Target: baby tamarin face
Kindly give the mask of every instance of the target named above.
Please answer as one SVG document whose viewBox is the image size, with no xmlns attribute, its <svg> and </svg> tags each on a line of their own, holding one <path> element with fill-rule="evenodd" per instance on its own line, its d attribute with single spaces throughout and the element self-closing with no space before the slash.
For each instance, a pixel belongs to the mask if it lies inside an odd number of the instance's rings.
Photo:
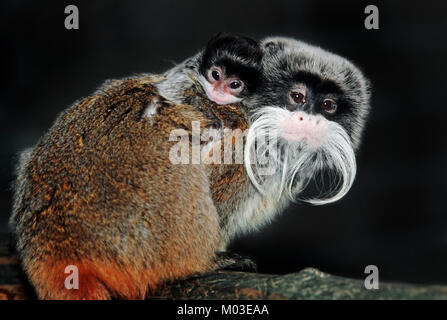
<svg viewBox="0 0 447 320">
<path fill-rule="evenodd" d="M 262 51 L 259 45 L 256 41 L 246 37 L 219 34 L 209 41 L 199 61 L 199 75 L 198 79 L 209 100 L 221 105 L 229 104 L 239 102 L 257 89 L 260 82 Z"/>
<path fill-rule="evenodd" d="M 259 42 L 246 37 L 223 34 L 218 34 L 209 41 L 204 49 L 163 74 L 165 80 L 160 82 L 156 86 L 160 95 L 171 102 L 192 105 L 201 108 L 201 102 L 190 95 L 190 89 L 198 89 L 206 94 L 206 98 L 218 104 L 224 105 L 241 101 L 254 93 L 261 83 L 263 51 Z"/>
</svg>

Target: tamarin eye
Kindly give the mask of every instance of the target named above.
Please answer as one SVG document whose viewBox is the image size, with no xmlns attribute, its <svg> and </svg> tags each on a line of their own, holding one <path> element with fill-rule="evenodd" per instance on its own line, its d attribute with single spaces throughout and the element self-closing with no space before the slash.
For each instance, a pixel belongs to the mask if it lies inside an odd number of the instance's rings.
<svg viewBox="0 0 447 320">
<path fill-rule="evenodd" d="M 337 105 L 335 101 L 331 99 L 325 99 L 322 104 L 321 107 L 326 113 L 333 114 L 335 113 L 337 109 Z"/>
<path fill-rule="evenodd" d="M 207 78 L 208 76 L 208 81 L 212 83 L 221 80 L 222 74 L 223 74 L 223 70 L 221 68 L 217 67 L 212 67 L 208 72 Z"/>
<path fill-rule="evenodd" d="M 230 90 L 234 93 L 239 93 L 243 90 L 244 86 L 244 83 L 242 81 L 238 80 L 234 80 L 230 82 L 229 86 Z"/>
<path fill-rule="evenodd" d="M 214 70 L 213 69 L 212 74 L 213 80 L 214 78 L 217 82 L 220 78 L 220 73 L 218 71 Z"/>
<path fill-rule="evenodd" d="M 238 89 L 241 85 L 240 81 L 232 81 L 230 84 L 230 88 L 233 89 Z"/>
<path fill-rule="evenodd" d="M 302 92 L 292 91 L 290 95 L 292 99 L 295 103 L 305 103 L 305 96 Z"/>
</svg>

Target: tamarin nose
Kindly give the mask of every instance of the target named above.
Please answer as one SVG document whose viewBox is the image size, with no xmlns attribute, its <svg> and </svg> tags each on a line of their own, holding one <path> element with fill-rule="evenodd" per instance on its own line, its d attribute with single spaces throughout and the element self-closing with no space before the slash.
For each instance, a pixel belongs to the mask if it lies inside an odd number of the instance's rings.
<svg viewBox="0 0 447 320">
<path fill-rule="evenodd" d="M 326 131 L 326 126 L 324 121 L 322 121 L 322 116 L 319 115 L 315 116 L 302 111 L 298 111 L 293 113 L 290 117 L 286 118 L 282 124 L 282 137 L 289 141 L 301 141 L 312 147 L 319 147 L 324 136 Z"/>
<path fill-rule="evenodd" d="M 309 125 L 316 126 L 314 125 L 319 125 L 321 121 L 320 117 L 312 115 L 302 111 L 297 111 L 299 112 L 296 112 L 294 117 L 297 124 L 304 125 L 302 124 L 305 123 L 309 123 Z M 300 124 L 300 122 L 304 122 L 302 123 Z"/>
</svg>

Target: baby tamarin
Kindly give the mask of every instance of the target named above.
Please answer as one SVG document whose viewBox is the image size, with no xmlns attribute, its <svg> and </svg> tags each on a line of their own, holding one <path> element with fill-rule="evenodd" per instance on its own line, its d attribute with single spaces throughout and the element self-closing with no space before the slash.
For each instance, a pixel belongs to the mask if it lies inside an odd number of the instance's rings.
<svg viewBox="0 0 447 320">
<path fill-rule="evenodd" d="M 236 106 L 221 106 L 212 104 L 206 96 L 224 103 L 238 101 L 257 85 L 255 80 L 260 62 L 261 51 L 257 42 L 240 37 L 220 36 L 213 39 L 203 51 L 190 60 L 184 70 L 189 78 L 175 89 L 181 100 L 166 100 L 155 88 L 174 79 L 167 74 L 167 80 L 153 75 L 110 81 L 94 94 L 82 100 L 62 113 L 51 128 L 40 140 L 35 147 L 22 153 L 18 168 L 13 213 L 10 223 L 15 226 L 18 250 L 25 270 L 41 299 L 75 299 L 144 298 L 148 290 L 156 288 L 160 283 L 224 267 L 233 262 L 232 258 L 218 252 L 223 246 L 219 217 L 213 202 L 208 169 L 202 164 L 177 165 L 170 162 L 169 152 L 174 143 L 168 140 L 172 131 L 181 128 L 189 138 L 193 121 L 198 121 L 203 129 L 213 125 L 217 119 L 230 126 L 247 127 L 243 115 Z M 65 284 L 65 268 L 70 265 L 77 266 L 79 273 L 79 289 L 66 289 Z M 250 66 L 247 62 L 249 57 L 253 62 Z M 210 86 L 201 88 L 208 81 Z"/>
<path fill-rule="evenodd" d="M 253 94 L 259 86 L 261 81 L 261 67 L 262 51 L 257 41 L 247 37 L 235 36 L 223 33 L 219 33 L 208 42 L 205 49 L 165 73 L 166 80 L 155 84 L 161 95 L 172 102 L 193 105 L 209 114 L 213 110 L 203 110 L 203 104 L 202 95 L 184 94 L 192 88 L 197 91 L 205 93 L 207 98 L 219 105 L 233 104 L 239 102 Z"/>
</svg>

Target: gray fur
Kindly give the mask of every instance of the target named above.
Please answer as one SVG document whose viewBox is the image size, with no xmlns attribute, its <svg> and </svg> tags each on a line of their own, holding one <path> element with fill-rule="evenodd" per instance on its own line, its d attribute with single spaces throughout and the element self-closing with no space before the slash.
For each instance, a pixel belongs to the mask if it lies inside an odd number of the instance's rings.
<svg viewBox="0 0 447 320">
<path fill-rule="evenodd" d="M 176 103 L 184 104 L 186 102 L 185 97 L 185 91 L 197 84 L 199 73 L 199 61 L 203 53 L 202 51 L 192 57 L 187 59 L 173 68 L 165 72 L 163 75 L 166 79 L 156 85 L 160 95 L 166 99 Z M 197 89 L 201 88 L 197 85 Z"/>
<path fill-rule="evenodd" d="M 355 150 L 359 147 L 366 119 L 369 113 L 370 86 L 369 82 L 358 68 L 346 59 L 323 49 L 291 38 L 279 37 L 269 37 L 262 40 L 261 44 L 264 49 L 263 70 L 265 79 L 263 89 L 260 93 L 244 103 L 253 110 L 259 107 L 273 105 L 281 107 L 282 96 L 289 86 L 288 80 L 291 74 L 303 71 L 317 75 L 322 79 L 331 80 L 339 85 L 344 92 L 345 96 L 354 106 L 352 115 L 346 119 L 344 124 L 346 129 L 349 133 Z"/>
<path fill-rule="evenodd" d="M 26 168 L 32 156 L 33 148 L 28 148 L 20 152 L 18 162 L 15 168 L 15 173 L 16 179 L 13 185 L 13 211 L 14 213 L 18 212 L 19 207 L 23 206 L 23 201 L 27 193 L 26 189 L 28 185 L 27 180 L 25 173 L 26 172 Z M 10 228 L 14 229 L 18 218 L 16 215 L 13 215 L 10 220 Z"/>
</svg>

